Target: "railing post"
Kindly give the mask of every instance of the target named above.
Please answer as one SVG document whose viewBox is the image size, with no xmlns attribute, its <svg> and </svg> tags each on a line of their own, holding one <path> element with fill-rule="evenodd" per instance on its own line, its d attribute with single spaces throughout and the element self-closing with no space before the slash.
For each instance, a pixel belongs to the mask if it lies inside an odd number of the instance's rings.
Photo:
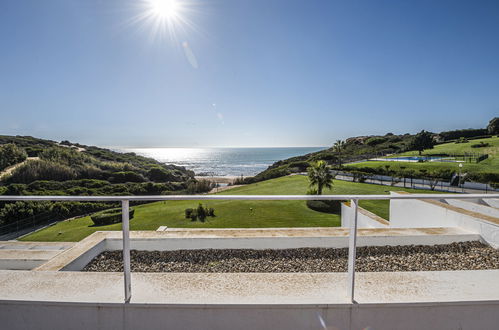
<svg viewBox="0 0 499 330">
<path fill-rule="evenodd" d="M 125 303 L 129 303 L 131 296 L 131 277 L 130 254 L 130 249 L 129 226 L 129 200 L 122 200 L 122 224 L 123 246 L 123 260 L 124 282 L 124 291 Z"/>
<path fill-rule="evenodd" d="M 357 232 L 358 205 L 358 199 L 351 199 L 351 207 L 353 207 L 353 220 L 351 217 L 350 219 L 349 248 L 348 253 L 348 275 L 347 294 L 351 302 L 354 303 L 354 297 L 355 275 L 356 248 Z"/>
</svg>

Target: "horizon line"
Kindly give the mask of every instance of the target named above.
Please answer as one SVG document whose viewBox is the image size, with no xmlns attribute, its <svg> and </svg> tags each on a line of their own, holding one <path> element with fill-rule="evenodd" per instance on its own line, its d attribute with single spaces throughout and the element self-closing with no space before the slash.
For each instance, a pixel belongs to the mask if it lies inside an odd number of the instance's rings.
<svg viewBox="0 0 499 330">
<path fill-rule="evenodd" d="M 178 146 L 150 146 L 152 147 L 144 146 L 102 146 L 102 148 L 115 149 L 162 149 L 166 148 L 175 149 L 195 149 L 218 148 L 269 148 L 267 149 L 276 148 L 329 148 L 329 146 L 190 146 L 186 147 Z"/>
</svg>

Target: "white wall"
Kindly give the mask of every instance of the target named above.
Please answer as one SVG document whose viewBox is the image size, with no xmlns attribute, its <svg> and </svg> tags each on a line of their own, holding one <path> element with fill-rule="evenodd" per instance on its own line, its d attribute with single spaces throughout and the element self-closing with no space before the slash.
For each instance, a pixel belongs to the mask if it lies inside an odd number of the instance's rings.
<svg viewBox="0 0 499 330">
<path fill-rule="evenodd" d="M 499 218 L 499 209 L 494 208 L 489 206 L 477 203 L 474 203 L 466 200 L 446 199 L 445 198 L 445 202 L 451 205 L 468 210 L 473 212 L 480 213 L 485 215 Z"/>
<path fill-rule="evenodd" d="M 64 329 L 84 330 L 93 329 L 215 329 L 219 330 L 271 329 L 315 329 L 382 329 L 386 330 L 397 329 L 411 330 L 430 329 L 448 330 L 452 329 L 473 330 L 496 329 L 498 322 L 499 301 L 476 302 L 361 304 L 344 304 L 322 305 L 318 304 L 274 305 L 190 305 L 120 304 L 70 303 L 17 301 L 0 301 L 0 317 L 3 330 L 39 329 L 43 330 Z"/>
<path fill-rule="evenodd" d="M 359 212 L 358 213 L 357 224 L 358 228 L 387 228 L 390 226 L 379 219 L 387 221 L 386 220 L 376 216 L 370 212 L 359 207 L 358 208 Z M 354 212 L 353 208 L 345 203 L 341 203 L 341 227 L 349 227 L 351 222 L 354 218 Z"/>
<path fill-rule="evenodd" d="M 390 200 L 390 226 L 396 228 L 421 228 L 450 227 L 459 227 L 481 235 L 482 239 L 495 248 L 499 248 L 499 225 L 479 218 L 444 207 L 419 200 Z M 390 194 L 397 194 L 394 191 Z"/>
<path fill-rule="evenodd" d="M 495 208 L 499 208 L 499 199 L 495 199 L 487 198 L 488 199 L 483 199 L 484 202 L 490 206 Z"/>
</svg>

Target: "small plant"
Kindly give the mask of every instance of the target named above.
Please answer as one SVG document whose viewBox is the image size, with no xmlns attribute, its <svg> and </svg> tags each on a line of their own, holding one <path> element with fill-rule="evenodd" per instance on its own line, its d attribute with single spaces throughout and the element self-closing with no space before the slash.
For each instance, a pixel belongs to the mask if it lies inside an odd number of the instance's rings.
<svg viewBox="0 0 499 330">
<path fill-rule="evenodd" d="M 461 137 L 454 143 L 458 144 L 463 143 L 467 143 L 469 142 L 467 138 L 463 137 Z"/>
<path fill-rule="evenodd" d="M 483 141 L 481 142 L 480 143 L 471 145 L 472 148 L 479 148 L 488 147 L 491 145 L 488 143 L 484 143 Z"/>
<path fill-rule="evenodd" d="M 207 217 L 215 217 L 215 212 L 214 208 L 211 208 L 205 207 L 200 203 L 196 209 L 190 208 L 185 209 L 185 218 L 187 219 L 191 219 L 191 221 L 197 221 L 198 219 L 202 222 L 204 222 L 205 221 Z"/>
</svg>

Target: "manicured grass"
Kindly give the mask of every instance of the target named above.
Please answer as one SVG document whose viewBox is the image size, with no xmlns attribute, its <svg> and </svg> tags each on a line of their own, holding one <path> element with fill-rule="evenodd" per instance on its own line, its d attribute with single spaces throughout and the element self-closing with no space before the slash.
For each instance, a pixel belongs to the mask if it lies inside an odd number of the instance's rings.
<svg viewBox="0 0 499 330">
<path fill-rule="evenodd" d="M 476 173 L 484 172 L 499 173 L 499 136 L 485 139 L 471 140 L 467 143 L 449 143 L 437 145 L 432 149 L 424 150 L 423 155 L 429 156 L 439 154 L 456 154 L 471 153 L 488 154 L 489 158 L 478 163 L 463 163 L 463 172 Z M 429 171 L 435 170 L 448 169 L 458 172 L 458 163 L 448 162 L 430 162 L 418 163 L 416 162 L 370 161 L 348 165 L 355 167 L 367 167 L 374 168 L 383 167 L 390 164 L 390 170 L 400 170 L 400 166 L 413 170 L 425 169 Z M 473 148 L 470 146 L 481 142 L 488 143 L 491 147 L 477 148 Z M 419 152 L 413 151 L 392 156 L 392 157 L 401 156 L 416 156 Z"/>
<path fill-rule="evenodd" d="M 199 204 L 195 201 L 166 201 L 135 206 L 135 218 L 130 222 L 131 230 L 155 230 L 160 226 L 191 228 L 239 228 L 262 227 L 308 227 L 339 226 L 341 220 L 339 215 L 318 212 L 308 209 L 304 201 L 214 201 L 202 204 L 214 208 L 216 217 L 210 218 L 204 223 L 187 220 L 184 216 L 184 210 L 189 207 L 194 208 Z M 116 224 L 105 226 L 94 226 L 89 216 L 77 219 L 62 222 L 22 238 L 26 241 L 78 241 L 96 231 L 109 230 L 121 230 L 121 224 Z M 220 193 L 228 195 L 290 195 L 306 194 L 309 179 L 303 176 L 295 175 L 266 181 L 231 189 Z M 334 187 L 331 191 L 325 191 L 325 194 L 389 194 L 390 190 L 415 192 L 415 190 L 368 184 L 356 183 L 335 180 Z M 388 201 L 362 201 L 360 205 L 386 219 L 388 218 Z"/>
</svg>

